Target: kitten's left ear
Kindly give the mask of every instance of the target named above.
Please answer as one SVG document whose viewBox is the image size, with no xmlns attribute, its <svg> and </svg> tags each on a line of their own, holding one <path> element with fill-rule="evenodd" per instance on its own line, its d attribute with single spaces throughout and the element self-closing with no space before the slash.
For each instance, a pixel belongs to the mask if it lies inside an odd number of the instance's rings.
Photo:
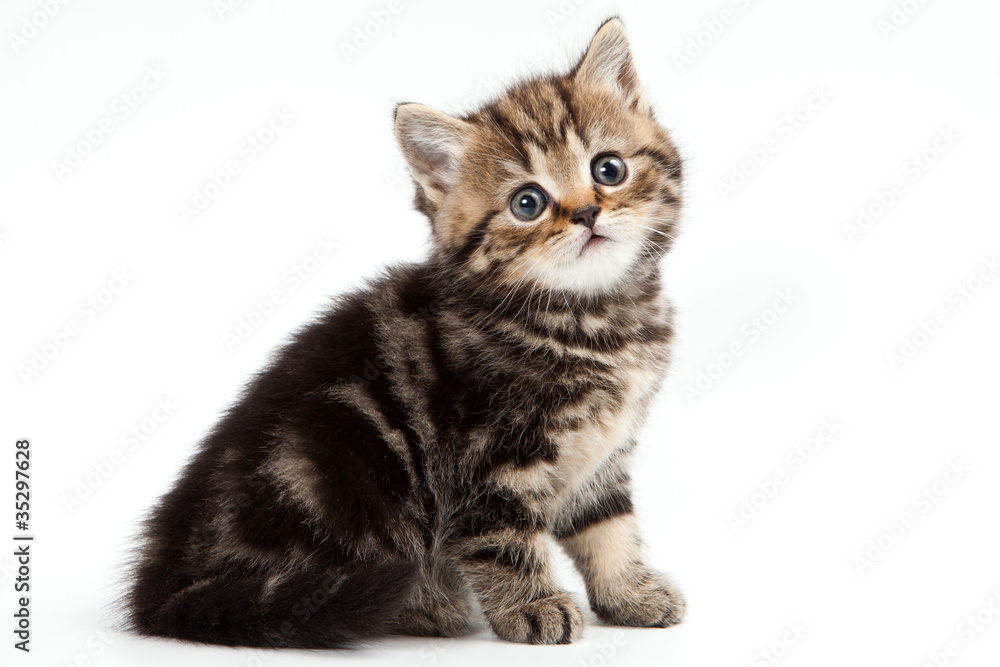
<svg viewBox="0 0 1000 667">
<path fill-rule="evenodd" d="M 612 18 L 603 24 L 596 33 L 586 53 L 573 71 L 576 81 L 612 87 L 618 92 L 627 106 L 633 107 L 642 112 L 649 112 L 636 71 L 628 37 L 624 25 L 620 19 Z"/>
<path fill-rule="evenodd" d="M 397 106 L 395 114 L 395 132 L 397 140 L 413 176 L 425 195 L 435 206 L 439 206 L 457 181 L 459 161 L 463 150 L 464 139 L 470 129 L 468 123 L 423 105 L 410 103 Z"/>
</svg>

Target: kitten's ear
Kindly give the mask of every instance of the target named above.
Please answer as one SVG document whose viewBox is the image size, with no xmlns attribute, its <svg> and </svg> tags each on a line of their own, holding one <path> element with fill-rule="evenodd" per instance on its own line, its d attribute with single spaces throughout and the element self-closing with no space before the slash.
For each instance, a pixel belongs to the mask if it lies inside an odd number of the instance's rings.
<svg viewBox="0 0 1000 667">
<path fill-rule="evenodd" d="M 458 166 L 465 137 L 470 127 L 466 122 L 452 117 L 423 105 L 410 103 L 397 106 L 395 114 L 395 135 L 412 174 L 427 196 L 435 205 L 439 205 L 445 196 L 457 182 Z"/>
<path fill-rule="evenodd" d="M 612 18 L 603 24 L 596 33 L 586 53 L 573 71 L 576 80 L 593 84 L 609 86 L 617 90 L 626 104 L 639 110 L 648 112 L 636 71 L 629 41 L 624 25 L 620 19 Z"/>
</svg>

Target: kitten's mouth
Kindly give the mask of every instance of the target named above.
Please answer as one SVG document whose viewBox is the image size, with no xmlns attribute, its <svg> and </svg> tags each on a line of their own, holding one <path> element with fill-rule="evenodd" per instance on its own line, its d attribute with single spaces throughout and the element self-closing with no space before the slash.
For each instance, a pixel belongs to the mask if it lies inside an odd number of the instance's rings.
<svg viewBox="0 0 1000 667">
<path fill-rule="evenodd" d="M 585 243 L 581 249 L 580 253 L 581 255 L 602 245 L 608 241 L 607 237 L 594 233 L 593 232 L 589 239 Z"/>
</svg>

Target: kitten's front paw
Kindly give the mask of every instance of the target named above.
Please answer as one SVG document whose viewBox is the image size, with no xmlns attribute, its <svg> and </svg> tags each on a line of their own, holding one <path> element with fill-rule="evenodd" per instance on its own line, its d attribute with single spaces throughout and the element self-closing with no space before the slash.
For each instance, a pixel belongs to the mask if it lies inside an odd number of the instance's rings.
<svg viewBox="0 0 1000 667">
<path fill-rule="evenodd" d="M 502 610 L 488 615 L 491 627 L 500 638 L 508 641 L 537 644 L 565 644 L 577 640 L 582 634 L 585 622 L 583 614 L 574 599 L 568 593 L 560 592 L 550 596 L 534 600 L 520 607 Z"/>
<path fill-rule="evenodd" d="M 605 596 L 598 600 L 592 599 L 591 604 L 593 610 L 600 620 L 607 624 L 636 627 L 668 627 L 682 622 L 686 612 L 686 602 L 682 593 L 664 576 L 655 572 L 649 571 L 644 573 L 637 584 Z"/>
</svg>

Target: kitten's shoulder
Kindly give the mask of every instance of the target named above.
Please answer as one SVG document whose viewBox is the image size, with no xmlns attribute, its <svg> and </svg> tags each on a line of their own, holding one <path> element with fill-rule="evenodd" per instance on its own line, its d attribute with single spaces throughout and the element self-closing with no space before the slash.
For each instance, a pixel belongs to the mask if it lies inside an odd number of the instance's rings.
<svg viewBox="0 0 1000 667">
<path fill-rule="evenodd" d="M 349 381 L 363 372 L 367 365 L 377 363 L 384 354 L 387 331 L 402 321 L 429 321 L 433 308 L 428 266 L 414 263 L 391 266 L 359 288 L 341 294 L 313 320 L 294 333 L 286 343 L 276 351 L 267 367 L 245 388 L 244 401 L 257 402 L 263 398 L 294 401 L 296 396 L 306 395 L 320 387 Z"/>
<path fill-rule="evenodd" d="M 285 348 L 281 356 L 286 358 L 290 355 L 310 357 L 314 355 L 329 359 L 340 357 L 348 361 L 362 359 L 375 351 L 372 346 L 381 331 L 393 317 L 425 317 L 432 309 L 434 300 L 431 288 L 430 269 L 426 264 L 406 263 L 387 267 L 380 275 L 358 288 L 335 297 L 333 302 L 320 316 L 295 334 L 290 345 Z"/>
</svg>

